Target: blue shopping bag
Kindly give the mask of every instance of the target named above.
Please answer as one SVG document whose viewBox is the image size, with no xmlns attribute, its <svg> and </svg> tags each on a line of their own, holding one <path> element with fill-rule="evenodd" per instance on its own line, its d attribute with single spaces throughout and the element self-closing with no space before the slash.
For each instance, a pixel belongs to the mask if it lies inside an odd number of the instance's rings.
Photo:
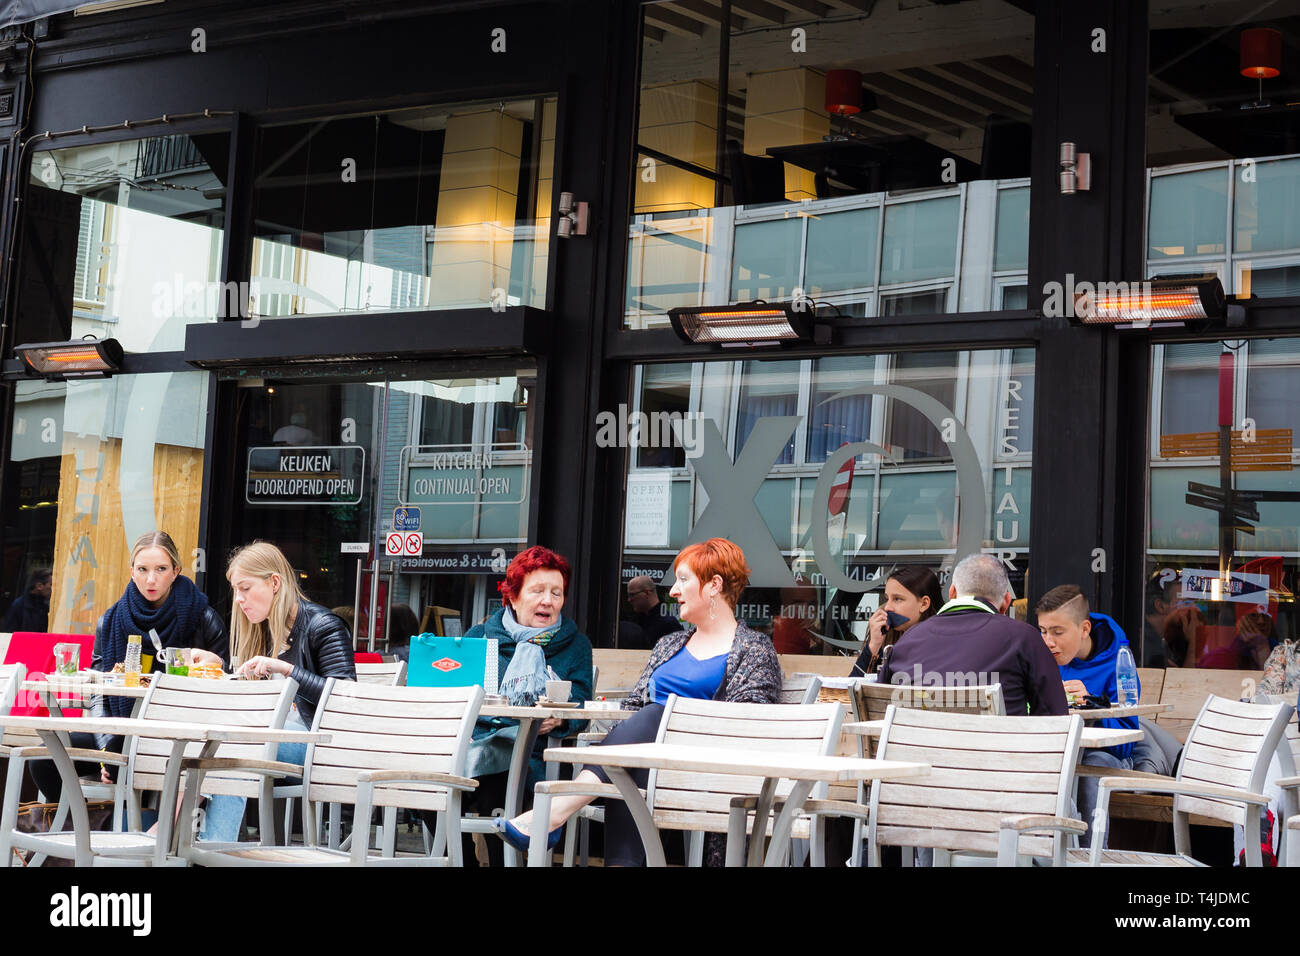
<svg viewBox="0 0 1300 956">
<path fill-rule="evenodd" d="M 498 643 L 497 639 L 439 636 L 428 632 L 411 638 L 408 657 L 407 686 L 456 687 L 474 685 L 482 686 L 488 694 L 497 694 L 498 680 Z"/>
</svg>

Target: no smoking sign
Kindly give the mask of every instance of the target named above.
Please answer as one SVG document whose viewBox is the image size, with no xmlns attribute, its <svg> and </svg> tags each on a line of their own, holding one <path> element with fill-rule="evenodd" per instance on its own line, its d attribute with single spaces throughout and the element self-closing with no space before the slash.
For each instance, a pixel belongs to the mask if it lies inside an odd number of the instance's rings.
<svg viewBox="0 0 1300 956">
<path fill-rule="evenodd" d="M 422 555 L 423 545 L 423 536 L 421 532 L 398 533 L 394 532 L 386 535 L 386 556 L 394 557 L 399 556 L 409 556 L 414 557 Z"/>
</svg>

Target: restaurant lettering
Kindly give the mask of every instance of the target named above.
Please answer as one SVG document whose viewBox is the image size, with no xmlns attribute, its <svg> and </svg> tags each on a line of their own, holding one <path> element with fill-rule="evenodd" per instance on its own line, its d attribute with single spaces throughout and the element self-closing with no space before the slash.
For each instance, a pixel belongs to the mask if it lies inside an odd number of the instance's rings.
<svg viewBox="0 0 1300 956">
<path fill-rule="evenodd" d="M 360 501 L 364 476 L 364 449 L 358 445 L 308 448 L 252 448 L 249 452 L 246 497 L 250 504 L 287 504 L 292 505 L 355 504 Z"/>
</svg>

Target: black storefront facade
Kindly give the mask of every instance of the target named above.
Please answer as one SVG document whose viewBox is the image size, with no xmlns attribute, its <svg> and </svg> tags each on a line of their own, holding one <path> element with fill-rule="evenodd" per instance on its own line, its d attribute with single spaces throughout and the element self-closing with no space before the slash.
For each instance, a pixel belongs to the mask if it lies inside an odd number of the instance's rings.
<svg viewBox="0 0 1300 956">
<path fill-rule="evenodd" d="M 1215 485 L 1221 462 L 1194 438 L 1210 431 L 1225 387 L 1236 431 L 1288 441 L 1300 384 L 1300 284 L 1289 261 L 1292 144 L 1286 99 L 1300 56 L 1289 31 L 1300 9 L 1243 22 L 1231 9 L 1109 4 L 811 2 L 212 4 L 167 2 L 90 15 L 65 14 L 10 29 L 3 89 L 12 93 L 6 148 L 4 326 L 3 588 L 9 601 L 39 564 L 55 569 L 51 630 L 84 631 L 124 587 L 126 542 L 158 525 L 172 531 L 208 595 L 225 605 L 224 554 L 256 536 L 282 544 L 314 600 L 359 609 L 362 643 L 405 603 L 428 630 L 466 627 L 491 609 L 502 563 L 527 544 L 546 543 L 574 560 L 568 610 L 598 646 L 613 646 L 631 577 L 660 574 L 698 528 L 740 540 L 757 572 L 741 614 L 794 650 L 850 650 L 890 568 L 912 562 L 946 570 L 957 551 L 997 551 L 1029 605 L 1051 585 L 1074 582 L 1124 626 L 1148 663 L 1248 667 L 1240 611 L 1265 615 L 1273 638 L 1295 636 L 1296 504 L 1265 498 L 1212 591 L 1223 548 L 1214 511 L 1185 503 L 1187 481 Z M 1246 309 L 1241 327 L 1084 328 L 1059 308 L 1075 285 L 1212 271 Z M 810 303 L 830 338 L 742 351 L 684 343 L 667 325 L 668 308 L 758 301 Z M 118 337 L 128 353 L 119 376 L 51 383 L 24 373 L 13 347 L 89 335 Z M 1267 461 L 1238 451 L 1236 488 L 1294 493 L 1293 441 Z M 1282 34 L 1280 77 L 1248 80 L 1235 61 L 1241 32 L 1257 26 Z M 1091 155 L 1091 188 L 1062 192 L 1061 143 Z M 423 553 L 373 564 L 371 555 L 410 527 Z M 1164 623 L 1174 605 L 1194 608 L 1200 630 L 1171 641 Z M 586 206 L 586 222 L 564 223 L 561 193 Z M 1218 355 L 1234 355 L 1236 376 L 1221 388 Z M 846 474 L 850 492 L 828 512 L 828 491 Z"/>
</svg>

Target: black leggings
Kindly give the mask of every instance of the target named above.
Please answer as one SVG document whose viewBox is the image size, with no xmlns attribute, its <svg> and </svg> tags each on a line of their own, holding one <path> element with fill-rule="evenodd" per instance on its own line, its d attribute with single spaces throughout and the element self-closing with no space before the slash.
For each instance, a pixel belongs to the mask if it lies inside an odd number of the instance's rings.
<svg viewBox="0 0 1300 956">
<path fill-rule="evenodd" d="M 28 772 L 48 802 L 58 802 L 61 796 L 62 786 L 62 779 L 53 761 L 47 759 L 31 761 L 27 765 Z M 106 747 L 101 748 L 94 734 L 78 732 L 74 732 L 69 735 L 71 748 L 104 749 L 118 753 L 122 752 L 124 738 L 117 736 L 109 737 Z M 79 761 L 73 763 L 79 777 L 94 777 L 97 783 L 99 779 L 99 764 L 95 762 Z M 119 767 L 115 766 L 106 766 L 110 775 L 115 781 Z"/>
<path fill-rule="evenodd" d="M 605 866 L 645 866 L 645 850 L 631 814 L 623 800 L 606 800 L 605 805 Z M 655 742 L 664 710 L 663 705 L 652 703 L 644 707 L 636 715 L 617 724 L 597 746 Z M 631 778 L 639 788 L 645 789 L 648 781 L 648 769 L 629 770 Z M 604 783 L 612 782 L 601 767 L 586 767 Z"/>
</svg>

